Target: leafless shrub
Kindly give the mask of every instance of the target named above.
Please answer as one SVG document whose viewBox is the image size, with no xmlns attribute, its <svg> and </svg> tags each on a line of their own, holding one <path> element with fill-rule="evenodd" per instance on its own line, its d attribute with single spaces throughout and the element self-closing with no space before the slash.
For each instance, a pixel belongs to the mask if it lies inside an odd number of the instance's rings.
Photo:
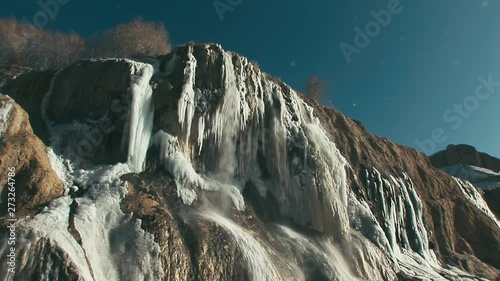
<svg viewBox="0 0 500 281">
<path fill-rule="evenodd" d="M 80 59 L 85 49 L 85 42 L 76 33 L 66 34 L 41 29 L 29 24 L 22 23 L 14 19 L 0 20 L 0 60 L 0 65 L 5 66 L 11 64 L 16 64 L 31 67 L 37 69 L 55 69 Z"/>
<path fill-rule="evenodd" d="M 148 56 L 155 56 L 165 54 L 170 51 L 170 45 L 168 33 L 163 24 L 159 23 L 147 22 L 139 18 L 129 23 L 119 25 L 112 29 L 105 32 L 102 37 L 98 40 L 96 48 L 96 56 L 117 57 Z"/>
<path fill-rule="evenodd" d="M 251 61 L 252 66 L 253 64 L 254 69 L 260 69 L 260 66 L 258 62 L 256 61 Z"/>
<path fill-rule="evenodd" d="M 5 65 L 9 64 L 14 63 L 20 64 L 25 59 L 23 55 L 25 54 L 28 48 L 28 39 L 26 38 L 31 38 L 35 32 L 35 28 L 27 25 L 23 25 L 18 22 L 14 19 L 9 19 L 5 20 L 0 20 L 0 64 Z"/>
<path fill-rule="evenodd" d="M 322 101 L 321 100 L 324 95 L 326 91 L 326 88 L 328 84 L 328 81 L 320 79 L 319 77 L 313 75 L 308 77 L 305 90 L 306 94 L 314 99 L 318 101 Z"/>
<path fill-rule="evenodd" d="M 129 23 L 123 24 L 85 41 L 77 33 L 62 33 L 39 28 L 30 24 L 23 23 L 15 19 L 0 20 L 0 68 L 13 64 L 30 67 L 34 69 L 58 69 L 65 65 L 86 57 L 122 57 L 145 56 L 154 56 L 169 53 L 170 47 L 168 32 L 161 23 L 146 22 L 141 19 L 136 19 Z"/>
</svg>

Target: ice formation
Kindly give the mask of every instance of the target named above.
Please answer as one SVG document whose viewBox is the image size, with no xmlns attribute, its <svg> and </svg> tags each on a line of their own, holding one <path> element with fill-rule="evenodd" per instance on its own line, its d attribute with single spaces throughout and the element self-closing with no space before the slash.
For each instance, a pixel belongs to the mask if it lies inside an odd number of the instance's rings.
<svg viewBox="0 0 500 281">
<path fill-rule="evenodd" d="M 191 51 L 188 55 L 189 60 L 186 64 L 186 67 L 184 71 L 185 78 L 183 83 L 181 96 L 179 100 L 178 114 L 181 127 L 186 129 L 186 140 L 188 141 L 190 136 L 192 120 L 194 115 L 195 107 L 195 91 L 194 86 L 195 80 L 196 64 L 196 60 Z"/>
<path fill-rule="evenodd" d="M 9 115 L 12 108 L 12 104 L 6 101 L 2 101 L 2 102 L 0 105 L 0 138 L 1 140 L 2 136 L 6 130 L 8 125 L 9 119 Z"/>
<path fill-rule="evenodd" d="M 87 193 L 82 197 L 73 200 L 68 194 L 52 202 L 44 211 L 33 218 L 22 219 L 17 223 L 20 229 L 18 247 L 20 255 L 17 276 L 18 280 L 29 280 L 35 268 L 40 267 L 44 270 L 41 274 L 43 280 L 51 280 L 57 270 L 51 267 L 51 257 L 38 254 L 40 247 L 50 247 L 52 252 L 62 252 L 67 266 L 74 267 L 81 280 L 162 280 L 164 273 L 159 255 L 160 250 L 152 235 L 141 229 L 139 221 L 121 211 L 120 202 L 126 193 L 126 184 L 119 179 L 122 174 L 142 171 L 151 135 L 153 116 L 150 81 L 153 74 L 152 65 L 125 60 L 130 63 L 131 73 L 131 83 L 129 91 L 132 100 L 129 111 L 127 136 L 128 144 L 128 162 L 114 165 L 87 167 L 80 167 L 84 161 L 70 157 L 65 159 L 68 155 L 57 155 L 51 147 L 47 151 L 52 168 L 66 185 L 67 189 L 76 187 L 71 185 L 76 184 L 87 188 Z M 52 135 L 52 145 L 58 150 L 65 133 L 87 129 L 88 125 L 76 122 L 60 125 L 51 121 L 46 114 L 54 82 L 42 102 L 42 113 Z M 1 240 L 0 251 L 7 252 L 8 246 L 6 238 Z M 2 254 L 0 269 L 6 265 Z M 14 276 L 9 274 L 4 280 L 13 280 Z M 35 256 L 43 259 L 33 260 Z"/>
<path fill-rule="evenodd" d="M 139 222 L 121 212 L 119 204 L 126 191 L 126 184 L 118 180 L 122 174 L 143 172 L 148 148 L 156 147 L 161 165 L 175 180 L 177 194 L 184 204 L 194 207 L 204 192 L 213 192 L 231 200 L 234 213 L 246 209 L 243 191 L 248 184 L 254 185 L 263 200 L 268 196 L 275 197 L 277 212 L 297 225 L 326 234 L 325 240 L 308 238 L 284 226 L 275 226 L 280 250 L 273 249 L 252 231 L 225 216 L 218 208 L 218 201 L 199 210 L 201 219 L 212 221 L 224 229 L 232 238 L 241 252 L 251 280 L 303 280 L 309 273 L 306 265 L 308 257 L 332 280 L 377 280 L 396 277 L 395 272 L 400 271 L 410 276 L 433 280 L 449 279 L 458 280 L 474 278 L 458 270 L 440 264 L 429 246 L 429 237 L 422 218 L 422 203 L 407 173 L 384 176 L 374 168 L 366 169 L 364 179 L 369 202 L 355 196 L 349 186 L 347 173 L 351 167 L 315 116 L 312 108 L 289 86 L 274 81 L 250 65 L 246 59 L 224 51 L 222 55 L 222 88 L 217 90 L 199 89 L 196 82 L 197 62 L 192 46 L 188 46 L 186 62 L 175 55 L 159 75 L 168 76 L 178 63 L 185 63 L 183 82 L 177 112 L 181 131 L 178 135 L 160 130 L 153 133 L 153 118 L 152 89 L 149 84 L 155 70 L 151 65 L 129 61 L 131 69 L 129 121 L 122 140 L 127 146 L 127 162 L 108 166 L 82 167 L 74 163 L 74 159 L 63 159 L 50 150 L 49 154 L 53 168 L 68 185 L 75 184 L 89 188 L 85 196 L 74 200 L 66 196 L 56 200 L 42 213 L 31 220 L 23 221 L 22 271 L 33 267 L 34 243 L 48 238 L 51 247 L 60 249 L 77 269 L 83 280 L 119 280 L 121 276 L 128 276 L 132 280 L 160 280 L 163 274 L 158 247 L 153 238 L 139 227 Z M 484 212 L 491 215 L 473 187 L 457 179 L 462 192 Z M 87 124 L 54 125 L 45 117 L 53 136 L 61 138 L 64 131 L 86 129 Z M 209 104 L 204 100 L 206 92 L 221 99 L 219 103 Z M 69 226 L 80 235 L 78 240 L 66 230 Z M 44 115 L 50 95 L 50 90 L 44 101 Z M 9 112 L 2 107 L 0 119 Z M 71 210 L 72 204 L 77 206 L 77 213 Z M 44 228 L 47 221 L 51 221 L 50 228 Z M 377 204 L 375 212 L 369 204 Z M 5 252 L 5 242 L 0 249 Z M 54 141 L 55 148 L 61 142 Z"/>
<path fill-rule="evenodd" d="M 350 166 L 322 128 L 312 109 L 288 86 L 282 87 L 259 72 L 247 73 L 242 70 L 248 62 L 227 52 L 223 53 L 223 76 L 222 101 L 214 110 L 205 110 L 200 106 L 202 89 L 195 88 L 196 60 L 190 47 L 186 65 L 183 91 L 179 104 L 179 123 L 188 131 L 198 115 L 198 134 L 196 143 L 190 143 L 190 132 L 185 132 L 186 138 L 182 138 L 187 147 L 197 147 L 196 153 L 203 159 L 212 159 L 202 164 L 206 170 L 203 174 L 196 172 L 191 162 L 192 152 L 174 148 L 166 168 L 178 181 L 181 199 L 192 205 L 196 199 L 197 188 L 206 188 L 230 184 L 242 191 L 242 183 L 249 181 L 256 185 L 263 198 L 269 192 L 277 199 L 280 211 L 283 215 L 291 217 L 297 224 L 310 225 L 319 230 L 342 235 L 347 243 L 356 237 L 355 230 L 364 233 L 374 244 L 359 243 L 359 260 L 366 263 L 364 267 L 373 269 L 365 277 L 373 277 L 386 261 L 375 247 L 385 250 L 400 269 L 412 276 L 416 267 L 426 276 L 441 276 L 442 269 L 429 246 L 428 236 L 422 217 L 422 204 L 409 177 L 404 173 L 384 179 L 376 169 L 367 172 L 367 186 L 373 187 L 367 192 L 382 205 L 382 217 L 387 219 L 380 224 L 366 203 L 357 199 L 348 189 L 346 171 Z M 330 256 L 338 264 L 349 264 L 345 257 L 346 251 L 338 250 L 328 241 L 321 244 L 323 249 L 331 247 Z M 330 268 L 332 276 L 343 276 L 342 280 L 356 279 L 350 273 L 351 267 Z M 267 162 L 263 168 L 258 162 L 259 153 L 263 153 Z M 256 91 L 250 91 L 245 83 L 249 78 Z M 264 172 L 274 175 L 271 179 L 263 178 Z M 234 60 L 240 60 L 238 71 L 234 66 Z M 248 251 L 249 244 L 237 243 Z M 227 230 L 235 236 L 239 235 L 232 229 Z M 228 228 L 229 222 L 224 220 L 222 225 Z M 314 247 L 310 245 L 308 251 L 314 252 Z M 179 145 L 176 138 L 174 147 Z M 208 184 L 208 179 L 212 179 L 212 184 Z M 242 237 L 235 237 L 238 242 Z"/>
<path fill-rule="evenodd" d="M 462 194 L 480 210 L 483 212 L 496 223 L 499 228 L 500 228 L 500 222 L 492 212 L 489 208 L 487 204 L 481 195 L 478 191 L 470 182 L 462 180 L 458 178 L 454 178 L 456 181 Z"/>
<path fill-rule="evenodd" d="M 129 112 L 130 124 L 128 132 L 129 133 L 128 152 L 128 163 L 132 172 L 140 172 L 144 169 L 146 154 L 149 146 L 149 142 L 152 132 L 153 120 L 154 112 L 152 104 L 152 89 L 149 82 L 154 73 L 154 69 L 151 65 L 141 63 L 131 62 L 132 66 L 131 83 L 130 89 L 132 98 L 132 101 Z"/>
<path fill-rule="evenodd" d="M 265 248 L 263 248 L 262 243 L 256 240 L 252 235 L 224 216 L 212 211 L 207 211 L 201 214 L 206 219 L 213 221 L 223 227 L 230 233 L 242 252 L 243 257 L 248 265 L 251 280 L 268 281 L 285 281 L 280 276 L 275 266 L 269 256 Z"/>
<path fill-rule="evenodd" d="M 30 276 L 35 268 L 39 267 L 45 270 L 41 275 L 43 280 L 51 280 L 57 269 L 52 267 L 51 263 L 56 261 L 49 255 L 37 254 L 41 246 L 50 247 L 52 252 L 61 251 L 65 256 L 65 261 L 76 269 L 79 276 L 85 281 L 98 280 L 143 280 L 146 275 L 153 280 L 160 280 L 164 274 L 159 256 L 159 248 L 151 235 L 143 231 L 140 227 L 140 222 L 121 212 L 119 203 L 125 191 L 123 185 L 95 184 L 91 189 L 88 196 L 74 200 L 67 196 L 55 200 L 41 213 L 31 219 L 23 219 L 18 222 L 19 230 L 17 247 L 18 251 L 17 280 L 31 280 Z M 7 252 L 8 247 L 6 238 L 1 240 L 0 249 L 2 253 Z M 0 268 L 6 272 L 6 263 L 2 254 Z M 76 204 L 78 212 L 71 211 L 72 204 Z M 10 278 L 1 280 L 15 280 L 13 275 L 4 275 Z M 74 229 L 75 236 L 68 229 Z"/>
</svg>

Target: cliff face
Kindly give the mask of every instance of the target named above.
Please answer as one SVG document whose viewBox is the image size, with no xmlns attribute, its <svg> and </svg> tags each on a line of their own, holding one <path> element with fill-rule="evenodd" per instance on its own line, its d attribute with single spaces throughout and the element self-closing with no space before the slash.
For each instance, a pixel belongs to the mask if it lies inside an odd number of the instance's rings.
<svg viewBox="0 0 500 281">
<path fill-rule="evenodd" d="M 0 176 L 1 214 L 5 214 L 9 207 L 14 206 L 18 208 L 18 214 L 25 213 L 30 210 L 35 210 L 60 196 L 64 194 L 64 185 L 61 179 L 54 171 L 51 165 L 50 157 L 57 157 L 51 152 L 48 154 L 45 146 L 39 138 L 34 134 L 29 122 L 27 113 L 13 100 L 7 96 L 0 95 L 0 168 L 3 172 Z M 8 195 L 10 189 L 16 189 L 16 197 Z M 13 172 L 13 176 L 8 176 L 9 172 Z M 14 204 L 8 206 L 8 203 Z"/>
<path fill-rule="evenodd" d="M 471 145 L 449 145 L 446 150 L 438 152 L 430 157 L 432 164 L 449 174 L 453 176 L 470 182 L 484 194 L 484 197 L 491 210 L 496 214 L 497 218 L 500 217 L 500 159 L 491 156 L 485 153 L 479 152 Z"/>
<path fill-rule="evenodd" d="M 468 183 L 453 178 L 434 168 L 424 154 L 369 134 L 360 123 L 301 95 L 282 82 L 263 73 L 244 58 L 224 50 L 218 45 L 190 45 L 174 49 L 170 55 L 140 62 L 125 60 L 98 60 L 78 62 L 56 73 L 30 73 L 7 83 L 3 90 L 29 111 L 31 121 L 42 120 L 35 131 L 57 154 L 54 165 L 70 194 L 55 199 L 42 213 L 19 222 L 19 235 L 38 247 L 32 248 L 26 242 L 19 244 L 20 263 L 14 280 L 352 280 L 464 280 L 482 277 L 493 280 L 499 276 L 500 226 L 479 193 Z M 39 182 L 38 189 L 47 188 L 47 183 Z M 13 141 L 2 139 L 2 144 L 13 145 Z M 49 219 L 52 226 L 47 230 L 43 226 Z"/>
<path fill-rule="evenodd" d="M 465 164 L 472 165 L 489 169 L 496 172 L 500 172 L 500 159 L 491 156 L 485 153 L 479 152 L 473 146 L 462 144 L 458 145 L 450 145 L 444 150 L 439 152 L 429 157 L 434 166 L 439 168 L 449 166 L 460 164 Z"/>
</svg>

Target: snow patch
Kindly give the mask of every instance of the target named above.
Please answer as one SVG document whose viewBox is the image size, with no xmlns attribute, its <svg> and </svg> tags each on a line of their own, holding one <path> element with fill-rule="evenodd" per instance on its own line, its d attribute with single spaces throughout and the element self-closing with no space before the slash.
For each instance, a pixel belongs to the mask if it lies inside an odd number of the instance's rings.
<svg viewBox="0 0 500 281">
<path fill-rule="evenodd" d="M 479 167 L 471 165 L 459 164 L 461 165 L 455 165 L 439 168 L 450 175 L 470 182 L 474 185 L 484 190 L 494 189 L 500 187 L 500 173 L 484 168 Z"/>
</svg>

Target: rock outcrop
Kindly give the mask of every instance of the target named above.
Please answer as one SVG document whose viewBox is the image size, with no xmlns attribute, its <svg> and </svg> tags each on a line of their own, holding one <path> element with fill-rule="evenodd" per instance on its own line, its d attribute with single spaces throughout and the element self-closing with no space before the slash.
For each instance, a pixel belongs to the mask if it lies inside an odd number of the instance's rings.
<svg viewBox="0 0 500 281">
<path fill-rule="evenodd" d="M 63 195 L 64 191 L 64 185 L 61 179 L 52 168 L 46 148 L 42 141 L 34 134 L 31 128 L 27 113 L 12 99 L 4 95 L 0 95 L 0 106 L 1 116 L 0 135 L 0 170 L 3 172 L 0 174 L 1 212 L 3 215 L 7 210 L 7 202 L 15 203 L 17 211 L 17 216 L 25 215 L 35 212 L 53 200 Z M 8 201 L 9 187 L 14 187 L 16 196 L 14 201 Z M 12 180 L 13 185 L 9 185 L 8 175 L 9 169 L 13 169 L 15 175 Z"/>
<path fill-rule="evenodd" d="M 448 145 L 446 150 L 441 151 L 434 154 L 429 157 L 433 165 L 438 168 L 460 164 L 465 164 L 472 165 L 489 169 L 496 172 L 500 172 L 500 159 L 491 156 L 483 152 L 479 152 L 472 146 L 464 144 L 457 145 Z"/>
<path fill-rule="evenodd" d="M 425 155 L 415 150 L 369 134 L 361 123 L 296 92 L 284 83 L 263 73 L 245 58 L 224 50 L 218 45 L 190 45 L 179 47 L 149 64 L 125 60 L 95 60 L 78 62 L 56 73 L 29 73 L 7 83 L 6 91 L 28 111 L 31 120 L 44 120 L 35 130 L 68 164 L 69 195 L 53 200 L 62 194 L 45 199 L 53 202 L 33 219 L 21 221 L 19 235 L 39 246 L 35 249 L 19 245 L 24 257 L 16 277 L 37 280 L 282 280 L 473 280 L 479 276 L 493 281 L 500 276 L 500 226 L 475 188 L 466 182 L 455 179 L 434 167 Z M 37 182 L 35 188 L 53 190 L 53 183 Z M 60 275 L 54 277 L 42 269 L 52 265 Z M 497 165 L 480 155 L 470 161 Z M 52 222 L 47 232 L 39 226 L 48 219 Z M 2 138 L 2 146 L 13 145 L 18 142 Z M 5 165 L 12 165 L 14 159 L 1 157 Z M 439 163 L 449 164 L 451 160 L 440 158 Z M 0 244 L 2 255 L 6 248 Z"/>
<path fill-rule="evenodd" d="M 490 208 L 496 215 L 500 220 L 500 188 L 496 188 L 496 189 L 484 191 L 484 197 Z"/>
<path fill-rule="evenodd" d="M 471 145 L 449 145 L 446 150 L 438 152 L 430 157 L 431 162 L 437 167 L 449 174 L 455 177 L 471 182 L 474 186 L 480 190 L 492 211 L 496 214 L 497 218 L 500 218 L 500 159 L 496 158 L 485 153 L 479 152 Z"/>
<path fill-rule="evenodd" d="M 354 167 L 358 174 L 352 177 L 352 186 L 358 188 L 359 196 L 367 197 L 375 210 L 379 209 L 381 199 L 369 200 L 369 189 L 378 187 L 366 186 L 364 173 L 368 167 L 374 167 L 385 177 L 389 175 L 394 175 L 401 171 L 405 171 L 412 180 L 424 206 L 424 222 L 429 235 L 429 241 L 439 258 L 448 263 L 459 264 L 475 274 L 479 274 L 493 270 L 490 279 L 499 271 L 485 266 L 483 262 L 491 265 L 495 268 L 500 268 L 500 260 L 490 252 L 489 243 L 493 243 L 496 247 L 500 247 L 500 233 L 497 225 L 480 212 L 476 212 L 472 203 L 461 195 L 457 182 L 432 166 L 430 162 L 424 154 L 414 149 L 396 144 L 387 139 L 374 136 L 368 133 L 362 124 L 346 117 L 334 109 L 315 105 L 324 124 L 328 129 L 340 150 Z"/>
</svg>

